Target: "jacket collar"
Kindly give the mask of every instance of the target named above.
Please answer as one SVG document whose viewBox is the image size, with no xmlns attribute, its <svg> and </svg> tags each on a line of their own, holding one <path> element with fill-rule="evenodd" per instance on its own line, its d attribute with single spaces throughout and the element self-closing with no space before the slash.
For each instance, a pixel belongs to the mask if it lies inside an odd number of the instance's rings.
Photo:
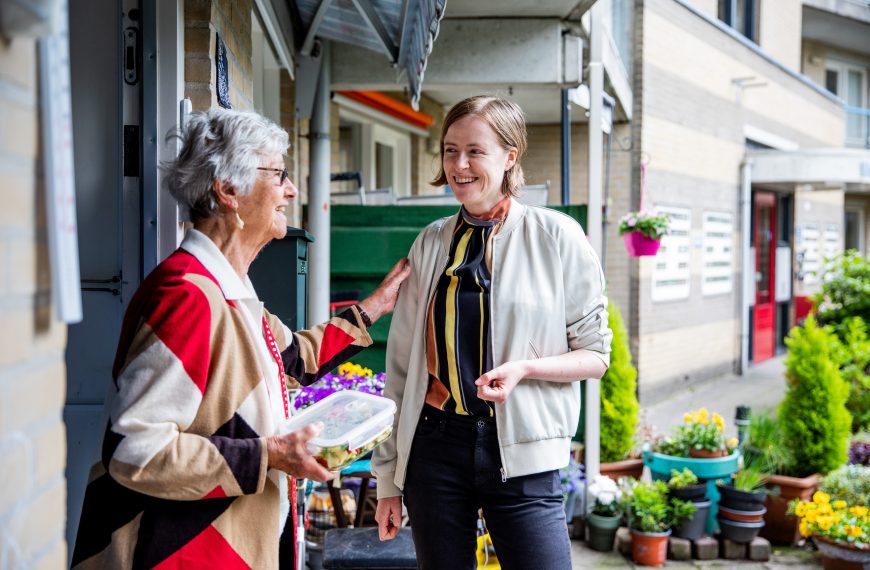
<svg viewBox="0 0 870 570">
<path fill-rule="evenodd" d="M 519 202 L 515 198 L 511 197 L 511 205 L 506 220 L 497 234 L 493 239 L 499 239 L 500 237 L 509 233 L 519 224 L 525 213 L 526 206 Z M 442 243 L 445 252 L 449 252 L 453 234 L 461 214 L 461 208 L 457 214 L 446 219 L 442 227 L 441 232 Z"/>
<path fill-rule="evenodd" d="M 228 260 L 208 236 L 194 229 L 189 229 L 180 247 L 195 257 L 216 280 L 227 300 L 258 299 L 250 279 L 246 276 L 243 282 L 233 269 Z"/>
</svg>

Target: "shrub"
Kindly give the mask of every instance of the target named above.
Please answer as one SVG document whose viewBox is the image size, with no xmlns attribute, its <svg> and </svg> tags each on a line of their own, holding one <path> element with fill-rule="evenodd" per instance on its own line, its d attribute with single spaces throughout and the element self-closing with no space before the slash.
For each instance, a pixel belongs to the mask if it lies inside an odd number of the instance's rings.
<svg viewBox="0 0 870 570">
<path fill-rule="evenodd" d="M 820 292 L 813 297 L 819 321 L 824 324 L 838 325 L 851 316 L 861 317 L 866 322 L 870 322 L 870 256 L 865 257 L 855 250 L 849 250 L 827 261 L 822 271 L 822 286 Z"/>
<path fill-rule="evenodd" d="M 602 379 L 600 392 L 601 402 L 600 421 L 601 461 L 608 462 L 623 460 L 632 448 L 633 438 L 638 419 L 639 405 L 636 393 L 637 381 L 637 372 L 632 363 L 628 335 L 619 310 L 611 301 L 608 307 L 608 324 L 613 332 L 612 347 L 609 367 Z"/>
<path fill-rule="evenodd" d="M 842 500 L 853 505 L 870 506 L 870 467 L 861 465 L 845 465 L 831 472 L 823 478 L 820 489 L 830 495 L 831 500 Z"/>
<path fill-rule="evenodd" d="M 779 411 L 784 439 L 792 449 L 794 475 L 802 477 L 818 472 L 827 473 L 845 463 L 847 458 L 847 445 L 851 430 L 851 418 L 846 408 L 848 389 L 842 378 L 835 357 L 831 355 L 832 343 L 831 333 L 828 328 L 817 326 L 814 318 L 809 316 L 802 327 L 793 327 L 785 341 L 788 348 L 788 354 L 785 360 L 787 385 L 787 390 Z"/>
<path fill-rule="evenodd" d="M 856 433 L 870 428 L 870 372 L 870 338 L 868 338 L 867 324 L 861 317 L 849 317 L 840 323 L 838 330 L 839 339 L 835 346 L 835 350 L 843 378 L 848 387 L 849 393 L 847 401 L 847 408 L 852 416 L 852 432 Z"/>
</svg>

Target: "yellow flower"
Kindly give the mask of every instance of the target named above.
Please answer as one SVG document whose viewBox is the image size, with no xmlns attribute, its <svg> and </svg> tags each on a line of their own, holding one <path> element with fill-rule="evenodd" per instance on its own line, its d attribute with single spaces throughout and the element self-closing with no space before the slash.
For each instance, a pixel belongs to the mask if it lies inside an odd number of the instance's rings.
<svg viewBox="0 0 870 570">
<path fill-rule="evenodd" d="M 798 517 L 804 517 L 807 511 L 807 507 L 806 503 L 802 502 L 795 507 L 795 515 Z"/>
<path fill-rule="evenodd" d="M 806 520 L 802 520 L 799 525 L 799 529 L 801 536 L 806 537 L 811 536 L 812 532 Z"/>
<path fill-rule="evenodd" d="M 849 536 L 857 538 L 857 537 L 861 537 L 864 533 L 862 529 L 856 526 L 846 525 L 846 531 Z"/>
<path fill-rule="evenodd" d="M 828 516 L 819 517 L 819 518 L 817 523 L 820 529 L 825 531 L 830 530 L 831 526 L 832 526 L 833 522 L 832 518 Z"/>
<path fill-rule="evenodd" d="M 713 413 L 713 421 L 720 430 L 724 430 L 724 421 L 721 415 L 717 413 Z"/>
<path fill-rule="evenodd" d="M 839 510 L 841 510 L 845 508 L 847 504 L 846 501 L 842 500 L 835 500 L 832 504 L 834 509 Z"/>
<path fill-rule="evenodd" d="M 822 491 L 816 491 L 813 496 L 813 502 L 820 504 L 825 504 L 830 502 L 830 496 Z"/>
<path fill-rule="evenodd" d="M 816 522 L 818 518 L 819 514 L 816 509 L 808 509 L 804 516 L 807 521 L 810 522 Z"/>
<path fill-rule="evenodd" d="M 684 419 L 685 423 L 692 423 L 693 419 L 693 416 L 688 412 L 684 414 Z"/>
<path fill-rule="evenodd" d="M 857 517 L 861 518 L 865 517 L 868 513 L 868 508 L 863 506 L 854 506 L 849 509 L 849 513 L 854 515 Z"/>
<path fill-rule="evenodd" d="M 833 511 L 830 504 L 826 503 L 824 503 L 819 505 L 818 510 L 819 514 L 828 515 L 832 513 Z"/>
<path fill-rule="evenodd" d="M 739 443 L 737 438 L 735 437 L 731 437 L 727 442 L 727 446 L 732 448 L 737 447 L 738 443 Z"/>
<path fill-rule="evenodd" d="M 707 419 L 709 417 L 709 413 L 707 409 L 703 407 L 698 410 L 698 412 L 699 416 L 703 419 Z"/>
</svg>

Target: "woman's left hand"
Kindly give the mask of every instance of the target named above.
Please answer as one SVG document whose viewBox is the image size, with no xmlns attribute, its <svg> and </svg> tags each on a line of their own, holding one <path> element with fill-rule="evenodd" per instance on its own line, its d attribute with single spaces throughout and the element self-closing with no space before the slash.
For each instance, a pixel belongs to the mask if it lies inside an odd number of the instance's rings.
<svg viewBox="0 0 870 570">
<path fill-rule="evenodd" d="M 523 361 L 512 361 L 501 365 L 486 373 L 476 380 L 477 390 L 477 394 L 480 399 L 497 403 L 504 403 L 514 388 L 526 375 L 526 368 Z"/>
</svg>

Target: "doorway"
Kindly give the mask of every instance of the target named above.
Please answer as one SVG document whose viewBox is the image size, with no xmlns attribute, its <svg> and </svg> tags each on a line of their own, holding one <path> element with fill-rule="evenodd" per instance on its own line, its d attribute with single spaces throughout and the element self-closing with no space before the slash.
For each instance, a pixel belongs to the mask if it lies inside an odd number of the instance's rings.
<svg viewBox="0 0 870 570">
<path fill-rule="evenodd" d="M 752 350 L 753 362 L 758 363 L 773 357 L 776 346 L 776 300 L 775 296 L 776 268 L 777 201 L 774 192 L 755 192 L 753 199 L 754 220 L 753 229 L 753 238 L 755 249 L 755 302 L 753 310 Z"/>
</svg>

